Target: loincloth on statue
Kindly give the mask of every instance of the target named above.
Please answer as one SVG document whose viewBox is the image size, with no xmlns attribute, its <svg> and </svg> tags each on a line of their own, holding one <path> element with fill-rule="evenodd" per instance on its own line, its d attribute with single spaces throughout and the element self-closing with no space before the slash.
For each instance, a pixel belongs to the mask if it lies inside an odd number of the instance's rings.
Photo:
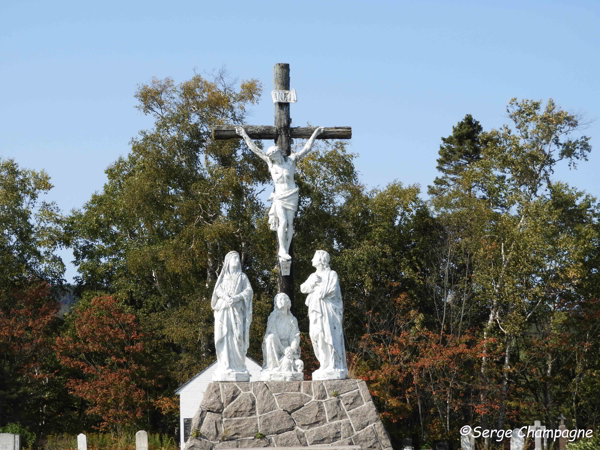
<svg viewBox="0 0 600 450">
<path fill-rule="evenodd" d="M 296 212 L 298 208 L 299 196 L 299 188 L 297 187 L 290 191 L 280 194 L 272 193 L 269 198 L 272 202 L 272 204 L 268 214 L 268 220 L 269 226 L 271 230 L 277 230 L 278 226 L 278 220 L 276 212 L 276 206 L 281 205 L 285 209 L 290 210 Z"/>
</svg>

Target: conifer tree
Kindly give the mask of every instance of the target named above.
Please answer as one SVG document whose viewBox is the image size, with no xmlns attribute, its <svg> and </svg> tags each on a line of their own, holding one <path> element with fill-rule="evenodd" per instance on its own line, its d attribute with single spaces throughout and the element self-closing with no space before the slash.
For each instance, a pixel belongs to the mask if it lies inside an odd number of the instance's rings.
<svg viewBox="0 0 600 450">
<path fill-rule="evenodd" d="M 439 156 L 437 160 L 437 169 L 444 175 L 434 180 L 434 186 L 429 186 L 429 195 L 440 195 L 452 187 L 467 167 L 471 164 L 478 161 L 482 156 L 482 133 L 483 129 L 480 123 L 473 118 L 471 114 L 467 114 L 462 121 L 453 126 L 452 134 L 446 138 L 442 138 L 442 145 L 440 145 Z"/>
</svg>

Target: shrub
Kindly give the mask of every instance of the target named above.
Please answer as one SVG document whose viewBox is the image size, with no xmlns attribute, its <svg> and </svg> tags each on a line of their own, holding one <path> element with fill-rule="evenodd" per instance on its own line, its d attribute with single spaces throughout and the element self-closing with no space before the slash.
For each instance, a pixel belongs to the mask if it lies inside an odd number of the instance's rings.
<svg viewBox="0 0 600 450">
<path fill-rule="evenodd" d="M 16 434 L 20 435 L 21 446 L 25 448 L 31 449 L 35 443 L 36 435 L 32 432 L 30 432 L 28 428 L 21 425 L 17 423 L 10 423 L 5 426 L 0 428 L 0 433 L 7 433 Z"/>
<path fill-rule="evenodd" d="M 586 438 L 579 440 L 576 442 L 568 442 L 568 450 L 596 450 L 600 449 L 600 435 L 596 434 L 590 438 Z"/>
</svg>

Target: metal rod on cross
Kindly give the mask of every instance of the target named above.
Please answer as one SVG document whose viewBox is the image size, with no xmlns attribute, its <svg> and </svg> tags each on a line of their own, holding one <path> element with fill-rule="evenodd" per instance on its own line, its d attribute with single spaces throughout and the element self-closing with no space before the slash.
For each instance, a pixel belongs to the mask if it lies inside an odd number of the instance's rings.
<svg viewBox="0 0 600 450">
<path fill-rule="evenodd" d="M 294 278 L 293 249 L 291 238 L 293 231 L 293 219 L 298 203 L 298 191 L 293 180 L 296 160 L 309 152 L 315 139 L 350 139 L 352 135 L 351 127 L 291 127 L 290 104 L 296 101 L 295 90 L 290 90 L 290 71 L 289 64 L 279 63 L 274 66 L 272 98 L 275 104 L 275 126 L 254 126 L 244 125 L 240 127 L 225 125 L 212 127 L 213 140 L 233 139 L 242 137 L 253 152 L 267 163 L 276 184 L 281 177 L 289 177 L 288 185 L 294 188 L 278 192 L 277 188 L 272 196 L 273 204 L 269 215 L 274 217 L 274 228 L 278 234 L 277 246 L 278 264 L 278 291 L 287 294 L 292 302 L 292 310 L 294 310 Z M 276 145 L 265 153 L 253 144 L 250 139 L 274 139 Z M 305 138 L 310 139 L 303 150 L 292 154 L 291 147 L 293 138 Z M 289 249 L 282 249 L 281 243 L 287 234 Z M 278 152 L 284 157 L 279 159 Z"/>
</svg>

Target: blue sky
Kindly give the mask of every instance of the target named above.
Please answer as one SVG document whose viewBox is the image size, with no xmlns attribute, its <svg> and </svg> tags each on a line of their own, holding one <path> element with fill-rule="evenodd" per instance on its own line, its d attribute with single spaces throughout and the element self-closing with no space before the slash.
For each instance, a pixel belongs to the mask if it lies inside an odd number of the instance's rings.
<svg viewBox="0 0 600 450">
<path fill-rule="evenodd" d="M 600 142 L 600 1 L 302 1 L 165 1 L 88 2 L 3 0 L 0 4 L 0 158 L 13 158 L 23 167 L 48 171 L 55 187 L 46 199 L 55 201 L 65 213 L 81 206 L 106 182 L 105 168 L 119 156 L 128 154 L 130 140 L 139 130 L 151 127 L 151 120 L 135 109 L 135 87 L 154 78 L 172 77 L 177 82 L 226 66 L 232 76 L 240 79 L 257 78 L 264 84 L 263 100 L 251 110 L 248 124 L 272 124 L 273 109 L 270 97 L 273 64 L 284 61 L 291 64 L 291 87 L 297 90 L 298 102 L 292 106 L 293 125 L 353 126 L 351 150 L 359 155 L 356 164 L 363 182 L 370 187 L 383 187 L 394 180 L 426 187 L 435 177 L 440 138 L 450 135 L 453 126 L 469 112 L 488 130 L 508 122 L 505 107 L 512 97 L 544 100 L 552 98 L 564 109 L 581 114 L 592 122 L 586 131 L 595 150 L 576 172 L 561 167 L 554 176 L 599 197 Z M 69 281 L 76 271 L 70 266 L 66 275 Z"/>
</svg>

